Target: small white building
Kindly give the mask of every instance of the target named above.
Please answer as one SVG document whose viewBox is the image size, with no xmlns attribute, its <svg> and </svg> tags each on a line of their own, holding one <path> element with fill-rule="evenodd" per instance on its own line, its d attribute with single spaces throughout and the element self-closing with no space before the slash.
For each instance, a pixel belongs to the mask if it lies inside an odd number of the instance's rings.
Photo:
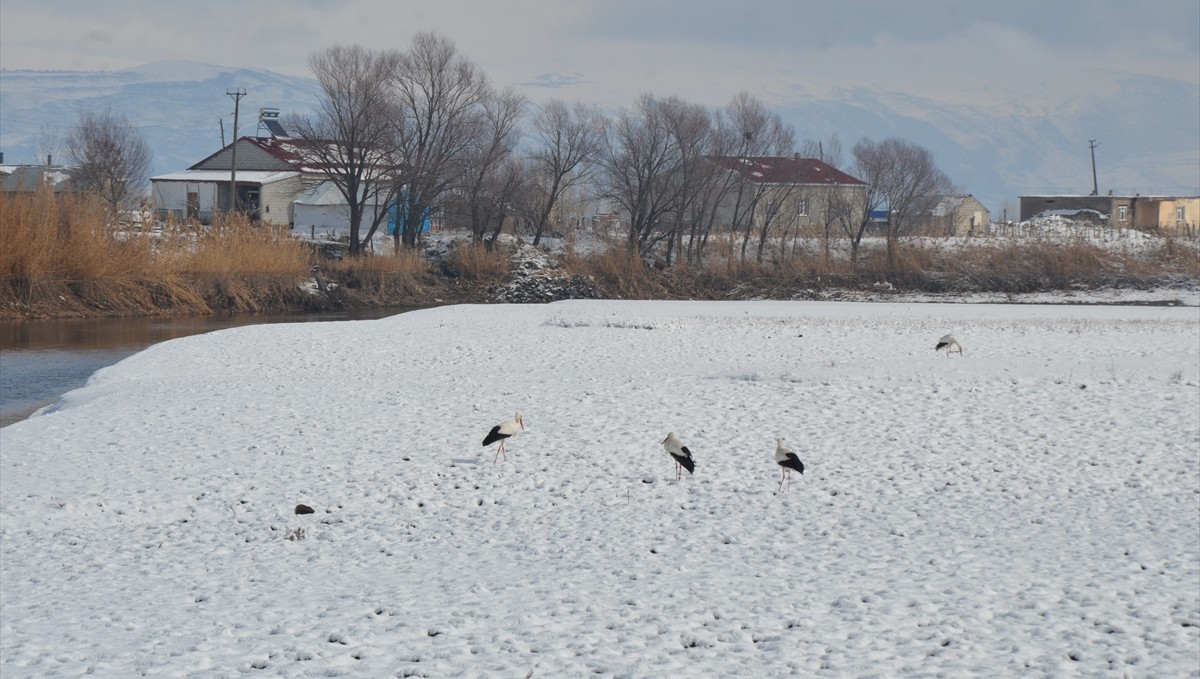
<svg viewBox="0 0 1200 679">
<path fill-rule="evenodd" d="M 229 204 L 230 174 L 229 170 L 186 170 L 152 177 L 152 198 L 160 220 L 169 218 L 197 220 L 204 224 L 210 224 L 214 213 L 226 210 Z M 256 220 L 288 227 L 292 221 L 292 200 L 301 189 L 300 173 L 295 171 L 274 171 L 246 170 L 236 172 L 238 206 Z"/>
<path fill-rule="evenodd" d="M 325 181 L 308 188 L 295 198 L 293 205 L 293 230 L 298 233 L 310 235 L 329 234 L 346 234 L 350 232 L 349 206 L 343 194 L 333 181 Z M 388 208 L 380 199 L 379 194 L 368 197 L 361 227 L 364 234 L 378 215 Z M 391 218 L 385 217 L 383 224 L 390 224 Z"/>
<path fill-rule="evenodd" d="M 312 151 L 313 143 L 281 136 L 282 130 L 276 121 L 271 137 L 243 137 L 183 171 L 152 177 L 152 197 L 159 218 L 193 219 L 205 224 L 211 224 L 214 214 L 230 209 L 231 168 L 236 166 L 236 210 L 256 221 L 290 227 L 297 233 L 309 234 L 314 232 L 349 232 L 349 206 L 333 182 L 329 181 L 326 167 L 313 158 L 320 155 Z M 373 206 L 367 205 L 368 219 L 372 218 Z"/>
<path fill-rule="evenodd" d="M 949 194 L 941 197 L 930 211 L 928 217 L 930 236 L 964 236 L 987 235 L 990 221 L 989 211 L 975 198 L 968 194 Z"/>
<path fill-rule="evenodd" d="M 293 229 L 299 233 L 322 234 L 348 233 L 350 228 L 348 205 L 337 186 L 332 182 L 323 182 L 312 186 L 298 195 L 293 204 Z"/>
</svg>

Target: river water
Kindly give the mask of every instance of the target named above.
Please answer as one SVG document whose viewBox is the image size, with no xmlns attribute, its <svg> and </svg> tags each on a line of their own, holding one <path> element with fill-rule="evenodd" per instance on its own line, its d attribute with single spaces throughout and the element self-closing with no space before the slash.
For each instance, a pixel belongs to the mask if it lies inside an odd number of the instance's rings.
<svg viewBox="0 0 1200 679">
<path fill-rule="evenodd" d="M 273 314 L 224 316 L 112 319 L 71 319 L 0 322 L 0 428 L 23 419 L 42 407 L 51 404 L 62 394 L 82 386 L 95 371 L 113 364 L 151 345 L 171 339 L 233 327 L 269 323 L 310 322 L 382 318 L 411 310 L 407 307 L 332 313 L 292 315 Z"/>
</svg>

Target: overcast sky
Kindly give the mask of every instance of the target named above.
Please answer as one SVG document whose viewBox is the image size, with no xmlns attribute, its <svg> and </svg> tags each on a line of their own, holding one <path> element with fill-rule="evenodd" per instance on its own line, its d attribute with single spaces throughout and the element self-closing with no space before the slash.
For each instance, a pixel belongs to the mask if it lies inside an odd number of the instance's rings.
<svg viewBox="0 0 1200 679">
<path fill-rule="evenodd" d="M 1116 73 L 1150 74 L 1200 84 L 1200 3 L 1195 0 L 906 0 L 840 0 L 820 3 L 797 0 L 312 0 L 210 0 L 188 3 L 159 0 L 4 0 L 0 5 L 0 69 L 112 70 L 150 62 L 177 59 L 306 75 L 308 54 L 327 45 L 354 43 L 373 48 L 406 48 L 414 31 L 433 30 L 449 38 L 498 85 L 519 85 L 528 94 L 628 103 L 639 93 L 676 94 L 701 103 L 722 104 L 742 88 L 770 102 L 836 87 L 872 86 L 945 100 L 1008 100 L 1014 93 L 1041 96 L 1082 92 Z"/>
</svg>

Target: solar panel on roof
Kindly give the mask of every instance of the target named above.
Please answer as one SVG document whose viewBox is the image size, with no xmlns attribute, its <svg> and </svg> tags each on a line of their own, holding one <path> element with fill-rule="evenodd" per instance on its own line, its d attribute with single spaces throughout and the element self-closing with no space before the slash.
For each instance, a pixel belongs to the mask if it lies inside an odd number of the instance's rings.
<svg viewBox="0 0 1200 679">
<path fill-rule="evenodd" d="M 290 136 L 283 127 L 278 120 L 268 118 L 260 120 L 261 124 L 266 127 L 273 137 L 280 138 L 287 138 Z"/>
</svg>

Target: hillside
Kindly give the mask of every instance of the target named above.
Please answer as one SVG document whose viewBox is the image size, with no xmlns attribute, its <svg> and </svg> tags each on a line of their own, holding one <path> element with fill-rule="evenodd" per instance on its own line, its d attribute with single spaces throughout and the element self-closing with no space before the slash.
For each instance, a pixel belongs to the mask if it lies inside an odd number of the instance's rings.
<svg viewBox="0 0 1200 679">
<path fill-rule="evenodd" d="M 1003 108 L 944 103 L 878 87 L 841 89 L 820 93 L 800 82 L 789 89 L 777 111 L 796 128 L 799 139 L 824 139 L 836 132 L 847 152 L 861 137 L 884 138 L 892 135 L 929 147 L 941 167 L 963 191 L 975 194 L 999 219 L 1005 206 L 1014 211 L 1018 196 L 1033 193 L 1087 193 L 1092 189 L 1088 139 L 1098 139 L 1097 166 L 1101 191 L 1179 194 L 1200 194 L 1200 127 L 1194 115 L 1200 108 L 1200 84 L 1141 76 L 1124 76 L 1109 90 L 1075 98 L 1051 107 L 1032 98 L 1015 99 Z M 223 119 L 225 139 L 232 138 L 233 102 L 225 90 L 238 87 L 248 92 L 241 102 L 240 134 L 255 134 L 258 108 L 272 105 L 286 114 L 310 111 L 316 102 L 316 86 L 313 80 L 256 69 L 226 67 L 182 61 L 168 61 L 108 72 L 0 70 L 0 148 L 7 163 L 39 163 L 69 131 L 82 108 L 122 112 L 140 126 L 155 154 L 152 174 L 175 171 L 191 165 L 221 147 Z M 546 88 L 528 82 L 517 87 L 536 101 L 547 96 Z M 571 89 L 553 89 L 553 96 L 571 99 Z"/>
</svg>

